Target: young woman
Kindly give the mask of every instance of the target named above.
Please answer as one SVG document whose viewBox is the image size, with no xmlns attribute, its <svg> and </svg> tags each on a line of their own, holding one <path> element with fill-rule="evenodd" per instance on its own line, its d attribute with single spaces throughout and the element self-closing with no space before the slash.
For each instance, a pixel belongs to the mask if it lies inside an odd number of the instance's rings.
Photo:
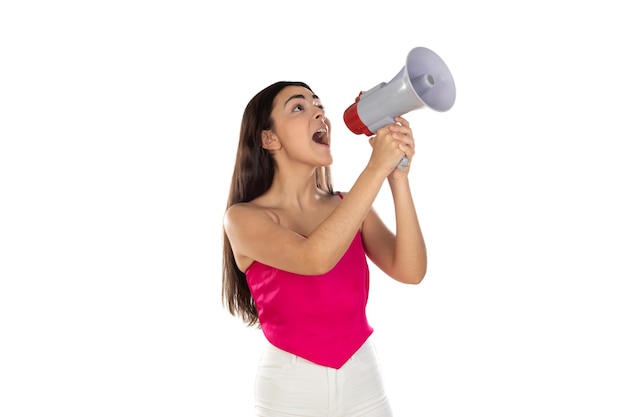
<svg viewBox="0 0 626 417">
<path fill-rule="evenodd" d="M 398 117 L 394 123 L 379 129 L 371 139 L 371 157 L 349 192 L 333 192 L 331 180 L 331 126 L 319 97 L 305 83 L 281 81 L 268 86 L 253 97 L 244 111 L 237 154 L 224 222 L 223 302 L 231 314 L 241 317 L 246 324 L 260 326 L 268 342 L 260 360 L 255 387 L 256 416 L 269 417 L 305 416 L 386 417 L 393 415 L 382 381 L 375 348 L 369 337 L 373 331 L 366 316 L 369 281 L 368 258 L 386 274 L 402 283 L 419 284 L 426 272 L 426 249 L 412 197 L 408 177 L 410 165 L 398 169 L 398 164 L 405 154 L 410 161 L 415 152 L 412 132 L 406 119 Z M 395 233 L 388 228 L 371 206 L 385 181 L 390 185 L 395 208 Z"/>
</svg>

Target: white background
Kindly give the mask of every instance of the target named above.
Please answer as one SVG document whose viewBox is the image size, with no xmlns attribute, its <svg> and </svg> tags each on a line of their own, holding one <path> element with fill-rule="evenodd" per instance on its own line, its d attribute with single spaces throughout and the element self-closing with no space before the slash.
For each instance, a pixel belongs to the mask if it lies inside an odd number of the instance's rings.
<svg viewBox="0 0 626 417">
<path fill-rule="evenodd" d="M 418 142 L 411 174 L 412 185 L 429 252 L 429 272 L 420 286 L 398 285 L 373 267 L 369 314 L 396 416 L 626 416 L 625 268 L 625 164 L 623 15 L 617 2 L 530 1 L 519 3 L 489 1 L 381 2 L 226 2 L 125 0 L 121 1 L 5 1 L 0 7 L 0 410 L 1 416 L 250 416 L 261 334 L 229 315 L 221 305 L 221 224 L 244 105 L 258 90 L 277 80 L 303 80 L 321 97 L 333 122 L 334 188 L 348 191 L 369 156 L 366 138 L 352 135 L 343 124 L 342 113 L 360 91 L 390 80 L 401 68 L 411 47 L 427 46 L 443 58 L 455 78 L 458 99 L 451 111 L 440 113 L 424 109 L 407 114 Z M 388 190 L 384 187 L 374 206 L 392 223 Z"/>
</svg>

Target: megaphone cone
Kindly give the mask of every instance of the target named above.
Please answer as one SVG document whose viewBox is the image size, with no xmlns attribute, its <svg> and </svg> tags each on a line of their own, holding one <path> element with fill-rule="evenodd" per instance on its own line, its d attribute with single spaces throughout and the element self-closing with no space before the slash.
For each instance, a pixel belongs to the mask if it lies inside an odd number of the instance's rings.
<svg viewBox="0 0 626 417">
<path fill-rule="evenodd" d="M 411 111 L 426 107 L 441 112 L 447 111 L 453 106 L 456 96 L 456 90 L 453 78 L 447 66 L 439 56 L 429 49 L 422 47 L 416 47 L 409 52 L 405 65 L 395 77 L 387 83 L 381 83 L 369 90 L 360 93 L 353 104 L 344 111 L 344 121 L 349 129 L 356 134 L 373 135 L 378 129 L 394 122 L 394 117 L 403 115 Z"/>
</svg>

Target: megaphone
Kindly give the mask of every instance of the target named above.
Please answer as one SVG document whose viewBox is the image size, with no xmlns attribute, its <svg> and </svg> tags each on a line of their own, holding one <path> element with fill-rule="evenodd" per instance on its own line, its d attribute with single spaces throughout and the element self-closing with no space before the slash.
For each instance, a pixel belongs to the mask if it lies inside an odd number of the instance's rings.
<svg viewBox="0 0 626 417">
<path fill-rule="evenodd" d="M 441 112 L 447 111 L 453 106 L 456 96 L 456 90 L 454 80 L 451 73 L 445 63 L 436 53 L 425 47 L 415 47 L 408 54 L 405 65 L 393 79 L 387 83 L 383 82 L 368 90 L 360 92 L 354 103 L 347 108 L 344 113 L 344 122 L 351 131 L 356 134 L 372 135 L 380 128 L 395 122 L 394 117 L 403 115 L 411 111 L 426 107 Z M 406 165 L 408 161 L 405 156 L 398 166 Z"/>
</svg>

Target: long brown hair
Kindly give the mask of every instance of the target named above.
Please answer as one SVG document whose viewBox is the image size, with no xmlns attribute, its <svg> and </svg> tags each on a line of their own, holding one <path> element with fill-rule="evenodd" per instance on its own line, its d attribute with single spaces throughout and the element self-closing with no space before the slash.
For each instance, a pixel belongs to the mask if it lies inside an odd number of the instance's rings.
<svg viewBox="0 0 626 417">
<path fill-rule="evenodd" d="M 308 85 L 302 82 L 279 81 L 263 89 L 252 98 L 244 110 L 241 124 L 239 141 L 231 184 L 226 209 L 235 204 L 243 202 L 248 202 L 264 194 L 271 186 L 275 170 L 274 161 L 269 151 L 263 148 L 261 143 L 262 131 L 271 129 L 273 125 L 271 114 L 275 97 L 283 89 L 288 86 L 300 86 L 312 91 Z M 258 313 L 248 285 L 245 274 L 237 267 L 231 245 L 224 230 L 223 235 L 222 303 L 232 315 L 240 317 L 247 325 L 251 326 L 258 323 Z M 330 167 L 318 167 L 315 172 L 316 185 L 319 189 L 329 194 L 333 194 Z"/>
</svg>

